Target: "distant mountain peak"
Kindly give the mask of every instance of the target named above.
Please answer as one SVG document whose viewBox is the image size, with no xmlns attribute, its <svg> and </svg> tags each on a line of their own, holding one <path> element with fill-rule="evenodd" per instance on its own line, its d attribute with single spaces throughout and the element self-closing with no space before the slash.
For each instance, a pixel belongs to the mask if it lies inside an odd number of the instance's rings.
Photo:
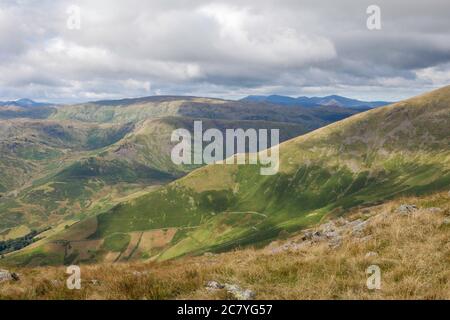
<svg viewBox="0 0 450 320">
<path fill-rule="evenodd" d="M 348 108 L 365 109 L 378 107 L 386 105 L 391 104 L 391 102 L 383 101 L 364 101 L 353 99 L 338 95 L 332 95 L 321 97 L 312 97 L 300 96 L 296 98 L 288 96 L 277 95 L 275 94 L 266 96 L 262 95 L 254 96 L 250 95 L 240 100 L 242 101 L 253 102 L 266 102 L 275 104 L 279 104 L 293 106 L 313 107 L 326 106 L 336 106 Z"/>
<path fill-rule="evenodd" d="M 0 101 L 0 106 L 8 106 L 25 107 L 23 108 L 30 107 L 41 107 L 53 105 L 49 103 L 37 102 L 28 98 L 22 98 L 12 101 Z"/>
</svg>

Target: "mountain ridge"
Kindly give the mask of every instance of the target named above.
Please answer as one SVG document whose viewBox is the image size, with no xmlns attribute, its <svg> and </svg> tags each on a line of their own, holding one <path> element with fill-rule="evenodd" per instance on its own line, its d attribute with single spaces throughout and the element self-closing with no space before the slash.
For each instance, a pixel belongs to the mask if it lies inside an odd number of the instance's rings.
<svg viewBox="0 0 450 320">
<path fill-rule="evenodd" d="M 308 97 L 304 96 L 294 97 L 279 95 L 255 95 L 253 96 L 248 96 L 239 100 L 240 101 L 244 101 L 265 102 L 293 106 L 313 107 L 322 106 L 334 106 L 361 109 L 369 109 L 384 106 L 392 103 L 393 102 L 379 101 L 363 101 L 342 96 L 336 95 L 332 95 L 321 97 Z"/>
</svg>

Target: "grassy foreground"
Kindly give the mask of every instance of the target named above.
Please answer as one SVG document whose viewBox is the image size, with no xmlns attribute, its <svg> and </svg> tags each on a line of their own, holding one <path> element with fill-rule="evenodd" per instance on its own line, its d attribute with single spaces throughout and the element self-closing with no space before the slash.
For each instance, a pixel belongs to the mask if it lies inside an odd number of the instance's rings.
<svg viewBox="0 0 450 320">
<path fill-rule="evenodd" d="M 221 254 L 208 254 L 198 257 L 189 257 L 163 262 L 146 262 L 87 265 L 81 266 L 82 290 L 70 290 L 66 288 L 65 267 L 19 268 L 12 270 L 20 274 L 20 280 L 0 283 L 0 299 L 225 299 L 233 297 L 224 290 L 211 290 L 204 286 L 210 280 L 235 284 L 254 291 L 257 299 L 450 299 L 450 193 L 443 192 L 421 198 L 401 198 L 377 206 L 355 209 L 347 214 L 345 224 L 354 226 L 357 221 L 363 222 L 364 228 L 342 232 L 339 246 L 331 246 L 328 240 L 305 242 L 301 240 L 308 231 L 287 235 L 285 239 L 274 242 L 264 248 L 249 248 Z M 367 277 L 366 270 L 371 265 L 378 265 L 381 271 L 381 290 L 369 290 L 366 285 Z M 399 206 L 404 203 L 415 205 L 420 209 L 410 213 L 402 214 L 398 212 Z M 321 230 L 327 225 L 325 221 L 311 231 Z M 336 226 L 344 223 L 342 218 L 333 221 Z"/>
</svg>

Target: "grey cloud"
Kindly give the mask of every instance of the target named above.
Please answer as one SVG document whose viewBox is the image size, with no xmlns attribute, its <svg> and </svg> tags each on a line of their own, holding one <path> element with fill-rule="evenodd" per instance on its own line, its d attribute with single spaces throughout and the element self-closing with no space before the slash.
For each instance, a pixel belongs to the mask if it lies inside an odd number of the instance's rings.
<svg viewBox="0 0 450 320">
<path fill-rule="evenodd" d="M 448 83 L 450 69 L 450 35 L 449 2 L 440 0 L 422 1 L 417 0 L 377 1 L 382 13 L 382 31 L 369 31 L 366 27 L 366 9 L 373 1 L 360 0 L 325 1 L 299 0 L 209 1 L 204 0 L 144 1 L 95 0 L 64 1 L 7 0 L 0 3 L 0 98 L 9 99 L 26 96 L 37 99 L 59 101 L 78 101 L 87 99 L 158 94 L 191 94 L 233 98 L 248 94 L 276 93 L 297 95 L 313 93 L 321 94 L 336 93 L 345 94 L 359 98 L 395 100 Z M 66 29 L 67 7 L 73 4 L 81 6 L 82 30 Z"/>
</svg>

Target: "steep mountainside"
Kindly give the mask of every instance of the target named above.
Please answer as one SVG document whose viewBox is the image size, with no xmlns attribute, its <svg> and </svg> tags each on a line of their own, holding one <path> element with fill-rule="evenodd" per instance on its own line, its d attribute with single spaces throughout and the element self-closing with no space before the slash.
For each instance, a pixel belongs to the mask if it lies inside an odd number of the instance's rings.
<svg viewBox="0 0 450 320">
<path fill-rule="evenodd" d="M 418 195 L 450 188 L 450 138 L 448 126 L 450 122 L 450 86 L 418 97 L 360 114 L 283 143 L 280 147 L 280 172 L 272 176 L 261 176 L 257 165 L 212 165 L 201 168 L 166 186 L 126 202 L 121 203 L 104 213 L 76 224 L 61 233 L 56 232 L 25 250 L 9 257 L 10 262 L 25 264 L 67 263 L 97 261 L 119 261 L 144 258 L 163 260 L 189 254 L 198 254 L 208 251 L 221 251 L 248 244 L 263 244 L 279 236 L 315 224 L 325 217 L 341 215 L 350 208 L 375 204 L 402 195 Z"/>
</svg>

